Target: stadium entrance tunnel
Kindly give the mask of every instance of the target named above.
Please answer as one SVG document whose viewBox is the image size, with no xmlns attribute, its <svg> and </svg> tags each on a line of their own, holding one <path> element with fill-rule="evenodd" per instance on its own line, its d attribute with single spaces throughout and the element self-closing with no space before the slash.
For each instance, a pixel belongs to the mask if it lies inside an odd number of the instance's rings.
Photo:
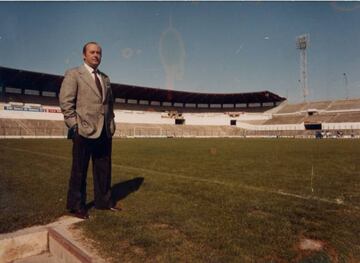
<svg viewBox="0 0 360 263">
<path fill-rule="evenodd" d="M 322 130 L 322 124 L 320 123 L 305 123 L 304 125 L 306 130 Z"/>
<path fill-rule="evenodd" d="M 185 119 L 175 119 L 175 125 L 184 125 L 185 123 Z"/>
</svg>

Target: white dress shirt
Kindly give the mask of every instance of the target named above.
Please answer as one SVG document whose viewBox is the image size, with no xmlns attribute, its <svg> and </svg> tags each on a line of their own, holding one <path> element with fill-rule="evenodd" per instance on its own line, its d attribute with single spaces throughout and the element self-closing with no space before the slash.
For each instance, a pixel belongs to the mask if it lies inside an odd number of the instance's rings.
<svg viewBox="0 0 360 263">
<path fill-rule="evenodd" d="M 85 63 L 84 64 L 85 68 L 89 71 L 91 75 L 95 82 L 95 77 L 93 72 L 94 70 L 94 69 Z M 103 90 L 104 90 L 104 85 L 102 79 L 102 77 L 98 74 L 98 70 L 96 70 L 96 75 L 97 73 L 98 79 L 99 79 Z"/>
</svg>

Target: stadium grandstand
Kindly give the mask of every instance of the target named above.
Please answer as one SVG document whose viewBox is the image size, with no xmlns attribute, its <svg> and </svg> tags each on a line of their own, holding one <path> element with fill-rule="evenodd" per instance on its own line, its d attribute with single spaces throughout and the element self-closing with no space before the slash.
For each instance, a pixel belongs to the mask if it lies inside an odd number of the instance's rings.
<svg viewBox="0 0 360 263">
<path fill-rule="evenodd" d="M 118 128 L 114 136 L 121 137 L 313 137 L 320 132 L 325 136 L 360 137 L 360 99 L 355 99 L 289 104 L 286 99 L 269 91 L 221 94 L 187 92 L 179 91 L 112 83 L 112 88 L 115 100 L 115 121 Z M 63 76 L 0 67 L 0 137 L 64 137 L 67 132 L 58 103 L 58 96 Z"/>
</svg>

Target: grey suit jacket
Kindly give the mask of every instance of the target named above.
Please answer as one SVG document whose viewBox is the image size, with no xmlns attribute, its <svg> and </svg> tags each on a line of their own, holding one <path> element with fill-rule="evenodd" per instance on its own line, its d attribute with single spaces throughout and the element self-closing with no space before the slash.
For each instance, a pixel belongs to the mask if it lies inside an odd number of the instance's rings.
<svg viewBox="0 0 360 263">
<path fill-rule="evenodd" d="M 84 137 L 93 139 L 98 138 L 101 134 L 103 127 L 106 129 L 107 136 L 110 137 L 115 133 L 115 127 L 113 105 L 114 101 L 110 84 L 110 79 L 104 73 L 100 72 L 103 84 L 102 90 L 103 96 L 102 98 L 90 73 L 83 64 L 82 66 L 66 71 L 64 79 L 61 86 L 59 97 L 60 107 L 62 111 L 66 125 L 70 128 L 77 123 L 78 127 L 78 133 Z"/>
</svg>

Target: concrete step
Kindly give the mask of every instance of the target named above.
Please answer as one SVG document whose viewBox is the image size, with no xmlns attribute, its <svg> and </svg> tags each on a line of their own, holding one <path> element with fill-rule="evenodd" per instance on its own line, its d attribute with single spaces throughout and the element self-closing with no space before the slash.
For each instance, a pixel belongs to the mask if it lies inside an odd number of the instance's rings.
<svg viewBox="0 0 360 263">
<path fill-rule="evenodd" d="M 89 252 L 84 249 L 72 236 L 70 232 L 65 228 L 55 228 L 53 229 L 49 229 L 49 252 L 56 257 L 59 263 L 89 263 L 94 262 L 91 257 Z"/>
<path fill-rule="evenodd" d="M 105 262 L 102 258 L 98 256 L 95 250 L 90 246 L 84 242 L 82 234 L 70 226 L 82 220 L 72 217 L 63 217 L 54 223 L 44 226 L 38 226 L 25 229 L 10 233 L 0 235 L 0 262 L 3 263 L 101 263 Z"/>
<path fill-rule="evenodd" d="M 21 259 L 13 261 L 13 263 L 56 263 L 58 262 L 57 258 L 52 255 L 49 253 L 44 253 L 39 255 L 28 257 Z"/>
</svg>

